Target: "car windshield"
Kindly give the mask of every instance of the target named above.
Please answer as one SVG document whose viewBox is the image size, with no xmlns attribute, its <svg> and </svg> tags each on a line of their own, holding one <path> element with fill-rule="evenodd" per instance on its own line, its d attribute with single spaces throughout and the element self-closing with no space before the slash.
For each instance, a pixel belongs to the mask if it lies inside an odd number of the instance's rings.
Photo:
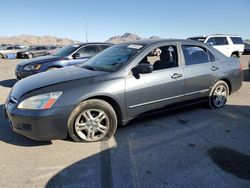
<svg viewBox="0 0 250 188">
<path fill-rule="evenodd" d="M 26 50 L 28 51 L 32 51 L 36 48 L 34 47 L 30 47 Z"/>
<path fill-rule="evenodd" d="M 125 64 L 131 60 L 136 54 L 138 54 L 143 47 L 143 45 L 131 44 L 123 44 L 119 45 L 116 45 L 108 48 L 92 58 L 88 60 L 79 66 L 79 67 L 88 69 L 92 70 L 96 70 L 110 72 L 114 72 L 118 70 Z"/>
<path fill-rule="evenodd" d="M 79 48 L 80 45 L 68 45 L 60 49 L 55 53 L 54 52 L 53 56 L 57 56 L 64 57 L 69 55 Z"/>
</svg>

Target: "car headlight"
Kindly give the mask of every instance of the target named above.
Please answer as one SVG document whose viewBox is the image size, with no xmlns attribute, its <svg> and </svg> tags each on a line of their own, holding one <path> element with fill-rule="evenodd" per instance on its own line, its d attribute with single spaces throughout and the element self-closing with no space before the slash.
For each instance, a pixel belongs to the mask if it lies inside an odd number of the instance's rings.
<svg viewBox="0 0 250 188">
<path fill-rule="evenodd" d="M 38 70 L 41 66 L 41 64 L 33 64 L 35 65 L 32 64 L 24 66 L 23 70 Z"/>
<path fill-rule="evenodd" d="M 59 92 L 55 92 L 49 93 L 38 95 L 28 98 L 21 102 L 18 106 L 19 109 L 48 109 L 52 107 L 52 106 L 61 95 L 62 93 L 60 90 Z"/>
</svg>

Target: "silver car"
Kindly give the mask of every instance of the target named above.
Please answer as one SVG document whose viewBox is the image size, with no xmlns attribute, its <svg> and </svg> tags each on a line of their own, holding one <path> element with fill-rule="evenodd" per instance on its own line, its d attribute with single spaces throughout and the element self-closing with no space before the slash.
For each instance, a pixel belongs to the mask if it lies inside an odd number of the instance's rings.
<svg viewBox="0 0 250 188">
<path fill-rule="evenodd" d="M 215 49 L 203 43 L 189 40 L 151 40 L 115 45 L 101 52 L 78 67 L 73 66 L 28 77 L 16 83 L 7 99 L 5 106 L 6 114 L 14 131 L 33 139 L 40 140 L 63 139 L 69 134 L 73 140 L 89 142 L 109 139 L 115 132 L 118 124 L 124 125 L 132 119 L 156 110 L 163 110 L 174 105 L 191 104 L 198 101 L 207 103 L 209 108 L 222 108 L 225 104 L 229 95 L 241 88 L 243 75 L 239 60 L 227 57 Z"/>
</svg>

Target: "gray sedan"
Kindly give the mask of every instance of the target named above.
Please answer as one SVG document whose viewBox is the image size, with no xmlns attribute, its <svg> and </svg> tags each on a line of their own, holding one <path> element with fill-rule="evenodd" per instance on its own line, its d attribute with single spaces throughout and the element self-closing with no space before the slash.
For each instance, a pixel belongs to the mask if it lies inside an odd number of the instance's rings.
<svg viewBox="0 0 250 188">
<path fill-rule="evenodd" d="M 68 133 L 74 141 L 83 141 L 88 142 L 105 140 L 111 137 L 115 132 L 118 124 L 124 125 L 132 119 L 145 115 L 153 111 L 160 111 L 172 106 L 191 104 L 195 102 L 206 102 L 209 108 L 220 108 L 224 106 L 229 95 L 240 89 L 242 82 L 242 70 L 239 60 L 235 58 L 228 58 L 213 48 L 202 43 L 188 40 L 153 40 L 114 45 L 90 59 L 78 67 L 73 66 L 39 74 L 26 78 L 16 83 L 12 89 L 5 104 L 6 115 L 9 119 L 10 124 L 14 131 L 35 140 L 65 139 Z"/>
</svg>

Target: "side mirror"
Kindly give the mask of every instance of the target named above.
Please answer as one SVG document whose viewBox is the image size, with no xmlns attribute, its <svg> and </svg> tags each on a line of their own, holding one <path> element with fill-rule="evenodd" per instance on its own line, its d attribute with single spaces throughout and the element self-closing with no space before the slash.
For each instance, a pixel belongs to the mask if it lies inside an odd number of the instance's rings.
<svg viewBox="0 0 250 188">
<path fill-rule="evenodd" d="M 80 58 L 80 54 L 79 53 L 75 53 L 72 55 L 73 59 L 75 59 Z"/>
<path fill-rule="evenodd" d="M 142 63 L 132 69 L 133 74 L 136 76 L 138 76 L 140 74 L 145 74 L 152 73 L 153 71 L 153 66 L 150 64 L 144 63 Z"/>
</svg>

